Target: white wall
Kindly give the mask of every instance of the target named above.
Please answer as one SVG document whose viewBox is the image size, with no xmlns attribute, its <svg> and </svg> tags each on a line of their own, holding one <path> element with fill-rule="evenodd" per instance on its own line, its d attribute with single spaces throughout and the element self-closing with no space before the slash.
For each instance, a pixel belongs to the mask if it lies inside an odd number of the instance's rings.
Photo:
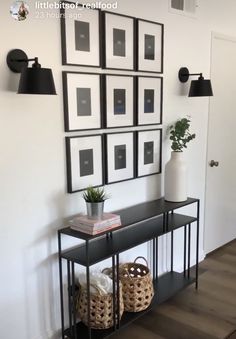
<svg viewBox="0 0 236 339">
<path fill-rule="evenodd" d="M 31 11 L 29 18 L 24 22 L 15 22 L 9 15 L 10 1 L 4 0 L 1 3 L 1 22 L 0 37 L 1 45 L 0 72 L 1 76 L 0 87 L 0 188 L 1 244 L 0 248 L 1 268 L 1 287 L 0 292 L 1 308 L 0 337 L 6 339 L 37 339 L 56 338 L 60 323 L 57 254 L 57 241 L 56 230 L 63 225 L 64 218 L 84 210 L 84 204 L 79 193 L 70 195 L 66 193 L 65 149 L 64 142 L 61 70 L 79 70 L 79 67 L 61 67 L 60 36 L 60 24 L 58 19 L 35 19 L 34 1 L 28 1 Z M 171 121 L 188 114 L 192 116 L 192 130 L 197 133 L 197 138 L 185 153 L 189 164 L 189 195 L 199 197 L 202 202 L 201 215 L 203 220 L 206 144 L 208 109 L 208 98 L 186 98 L 187 89 L 180 85 L 177 79 L 178 70 L 182 66 L 187 66 L 192 72 L 202 72 L 207 78 L 210 68 L 211 30 L 236 37 L 236 25 L 235 18 L 236 4 L 234 0 L 199 0 L 198 19 L 168 13 L 168 0 L 119 0 L 117 12 L 150 20 L 165 23 L 164 84 L 164 127 Z M 4 62 L 9 49 L 21 48 L 27 52 L 30 57 L 38 56 L 41 64 L 53 68 L 56 86 L 58 95 L 49 97 L 24 95 L 15 95 L 18 75 L 11 73 Z M 107 210 L 112 210 L 159 197 L 161 189 L 161 176 L 155 176 L 113 185 L 107 188 L 113 197 L 106 203 Z M 169 157 L 170 151 L 169 145 L 165 140 L 163 152 L 163 166 Z M 202 236 L 200 243 L 202 254 Z M 179 241 L 176 245 L 181 248 Z"/>
</svg>

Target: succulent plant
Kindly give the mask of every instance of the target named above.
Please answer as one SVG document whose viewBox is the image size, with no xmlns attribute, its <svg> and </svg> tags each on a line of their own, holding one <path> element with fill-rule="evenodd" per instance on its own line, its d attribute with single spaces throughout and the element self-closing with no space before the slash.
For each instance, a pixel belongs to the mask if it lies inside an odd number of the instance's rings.
<svg viewBox="0 0 236 339">
<path fill-rule="evenodd" d="M 108 199 L 108 196 L 107 196 L 105 191 L 104 188 L 95 188 L 91 186 L 89 186 L 83 194 L 83 199 L 87 202 L 93 203 L 102 202 Z"/>
</svg>

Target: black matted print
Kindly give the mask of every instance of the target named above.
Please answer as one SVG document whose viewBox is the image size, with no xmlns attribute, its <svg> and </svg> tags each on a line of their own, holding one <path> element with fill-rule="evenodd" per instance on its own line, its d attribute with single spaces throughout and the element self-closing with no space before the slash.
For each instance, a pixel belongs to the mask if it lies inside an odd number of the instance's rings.
<svg viewBox="0 0 236 339">
<path fill-rule="evenodd" d="M 81 51 L 90 52 L 90 27 L 89 22 L 87 22 L 79 21 L 75 20 L 75 46 L 76 50 Z"/>
<path fill-rule="evenodd" d="M 144 165 L 153 163 L 154 161 L 154 142 L 152 141 L 150 142 L 144 142 Z"/>
<path fill-rule="evenodd" d="M 103 80 L 103 88 L 105 91 L 105 96 L 103 96 L 103 106 L 105 109 L 105 118 L 104 120 L 106 128 L 134 126 L 135 120 L 134 113 L 135 115 L 135 107 L 136 93 L 135 80 L 133 76 L 121 75 L 117 74 L 105 74 L 102 76 Z"/>
<path fill-rule="evenodd" d="M 77 88 L 77 116 L 91 116 L 92 113 L 91 108 L 91 89 L 89 88 Z"/>
<path fill-rule="evenodd" d="M 126 90 L 124 89 L 114 89 L 114 114 L 117 115 L 122 114 L 126 114 Z"/>
<path fill-rule="evenodd" d="M 141 19 L 136 19 L 137 23 L 137 43 L 138 47 L 137 52 L 138 52 L 137 57 L 137 66 L 136 70 L 139 71 L 163 73 L 163 48 L 164 34 L 163 32 L 164 28 L 163 24 L 158 23 Z"/>
<path fill-rule="evenodd" d="M 145 34 L 144 37 L 145 44 L 144 49 L 144 58 L 150 60 L 154 60 L 155 58 L 155 36 L 147 34 Z"/>
<path fill-rule="evenodd" d="M 103 23 L 104 30 L 102 35 L 104 48 L 102 50 L 102 68 L 118 69 L 127 70 L 135 70 L 135 19 L 129 16 L 102 11 L 102 15 Z"/>
<path fill-rule="evenodd" d="M 123 169 L 126 168 L 126 146 L 125 144 L 123 145 L 116 145 L 114 148 L 115 166 L 115 170 Z"/>
<path fill-rule="evenodd" d="M 154 89 L 144 89 L 144 113 L 154 113 Z"/>
<path fill-rule="evenodd" d="M 85 150 L 81 150 L 79 151 L 80 175 L 81 177 L 90 175 L 94 174 L 93 156 L 93 149 L 87 149 Z"/>
<path fill-rule="evenodd" d="M 113 32 L 113 55 L 116 56 L 125 57 L 126 55 L 126 34 L 125 30 L 119 29 L 115 29 L 114 27 Z"/>
<path fill-rule="evenodd" d="M 137 131 L 137 177 L 147 176 L 150 175 L 157 174 L 161 173 L 161 165 L 162 159 L 161 161 L 162 130 L 160 129 L 154 129 L 152 130 L 143 130 Z"/>
<path fill-rule="evenodd" d="M 162 77 L 137 76 L 137 98 L 138 96 L 137 105 L 137 125 L 141 125 L 162 124 L 162 107 L 163 85 L 163 81 Z"/>
<path fill-rule="evenodd" d="M 106 180 L 105 178 L 107 184 L 112 183 L 133 179 L 135 176 L 135 147 L 134 142 L 135 138 L 134 136 L 134 132 L 120 132 L 116 133 L 109 133 L 105 135 L 105 149 L 106 153 L 105 157 L 106 161 Z"/>
<path fill-rule="evenodd" d="M 101 78 L 99 74 L 88 73 L 68 72 L 63 72 L 63 86 L 64 106 L 65 132 L 81 130 L 97 129 L 102 128 L 101 105 Z"/>
<path fill-rule="evenodd" d="M 67 65 L 101 67 L 100 46 L 101 27 L 100 18 L 101 13 L 100 9 L 95 9 L 85 8 L 77 2 L 76 4 L 61 0 L 62 1 L 56 1 L 62 5 L 60 9 L 61 29 L 62 64 Z"/>
<path fill-rule="evenodd" d="M 67 171 L 67 176 L 68 192 L 72 193 L 84 190 L 89 186 L 95 187 L 100 186 L 104 184 L 103 152 L 103 146 L 102 135 L 88 135 L 84 136 L 80 136 L 66 137 L 66 149 Z"/>
</svg>

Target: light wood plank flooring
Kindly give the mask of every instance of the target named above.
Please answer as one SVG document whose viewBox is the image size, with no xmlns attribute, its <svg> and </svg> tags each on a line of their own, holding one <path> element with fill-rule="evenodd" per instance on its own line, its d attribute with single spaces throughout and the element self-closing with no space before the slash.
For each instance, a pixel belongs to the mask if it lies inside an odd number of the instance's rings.
<svg viewBox="0 0 236 339">
<path fill-rule="evenodd" d="M 223 339 L 225 338 L 236 339 L 236 240 L 211 254 L 200 264 L 199 288 L 197 292 L 193 285 L 184 290 L 167 302 L 157 307 L 135 322 L 112 337 L 114 339 L 217 339 Z"/>
</svg>

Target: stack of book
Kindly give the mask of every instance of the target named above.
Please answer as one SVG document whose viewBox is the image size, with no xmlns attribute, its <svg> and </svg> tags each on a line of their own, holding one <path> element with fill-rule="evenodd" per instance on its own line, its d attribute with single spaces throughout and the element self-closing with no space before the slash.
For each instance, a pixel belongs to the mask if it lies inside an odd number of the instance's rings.
<svg viewBox="0 0 236 339">
<path fill-rule="evenodd" d="M 90 219 L 85 215 L 78 216 L 71 220 L 69 222 L 71 229 L 72 229 L 85 233 L 92 235 L 95 235 L 103 232 L 108 231 L 120 226 L 121 224 L 121 220 L 119 215 L 109 213 L 105 213 L 104 212 L 102 220 L 96 220 Z"/>
</svg>

